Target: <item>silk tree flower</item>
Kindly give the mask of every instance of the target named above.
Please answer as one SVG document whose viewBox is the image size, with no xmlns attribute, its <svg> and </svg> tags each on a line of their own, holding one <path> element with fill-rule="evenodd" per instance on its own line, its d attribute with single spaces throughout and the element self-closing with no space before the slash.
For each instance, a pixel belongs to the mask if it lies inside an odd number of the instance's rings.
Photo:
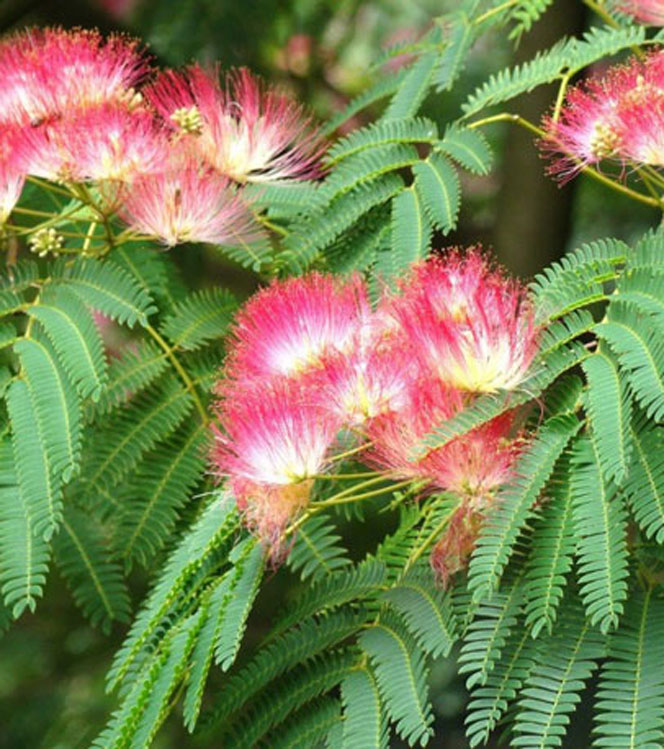
<svg viewBox="0 0 664 749">
<path fill-rule="evenodd" d="M 544 125 L 547 135 L 540 142 L 541 151 L 552 159 L 549 172 L 564 182 L 587 165 L 610 159 L 624 165 L 631 161 L 658 165 L 662 163 L 662 140 L 660 132 L 664 123 L 664 52 L 653 52 L 644 59 L 633 58 L 626 64 L 614 67 L 602 76 L 596 76 L 569 90 L 557 121 L 550 117 L 545 118 Z"/>
<path fill-rule="evenodd" d="M 322 147 L 319 135 L 303 108 L 288 96 L 266 86 L 244 68 L 227 73 L 223 87 L 219 82 L 219 70 L 206 71 L 194 64 L 182 72 L 169 70 L 161 73 L 145 93 L 149 101 L 175 131 L 194 139 L 201 155 L 221 173 L 238 182 L 267 182 L 311 178 L 318 174 Z"/>
<path fill-rule="evenodd" d="M 481 528 L 482 518 L 481 514 L 466 506 L 461 506 L 454 515 L 442 535 L 435 545 L 430 556 L 430 563 L 436 577 L 443 588 L 447 588 L 453 575 L 466 567 L 470 556 L 474 549 L 476 540 Z"/>
<path fill-rule="evenodd" d="M 534 322 L 534 313 L 527 300 L 525 288 L 508 278 L 500 271 L 494 271 L 476 248 L 463 257 L 455 250 L 442 259 L 426 261 L 424 265 L 415 266 L 410 279 L 405 282 L 403 295 L 393 300 L 391 311 L 411 343 L 423 369 L 453 388 L 477 393 L 514 389 L 524 380 L 538 346 L 538 332 Z"/>
<path fill-rule="evenodd" d="M 466 395 L 437 381 L 421 380 L 414 388 L 407 408 L 380 416 L 370 422 L 366 430 L 372 446 L 361 459 L 376 468 L 387 471 L 396 479 L 429 481 L 429 488 L 450 491 L 466 499 L 476 507 L 482 507 L 495 490 L 511 478 L 513 463 L 521 447 L 521 441 L 510 437 L 514 415 L 508 412 L 438 448 L 430 449 L 417 460 L 416 453 L 422 445 L 424 437 L 460 411 L 466 403 Z"/>
<path fill-rule="evenodd" d="M 321 366 L 325 357 L 335 353 L 349 353 L 362 326 L 370 314 L 366 288 L 358 276 L 346 281 L 318 273 L 311 273 L 304 277 L 276 281 L 253 296 L 237 315 L 227 360 L 229 376 L 237 380 L 261 380 L 277 377 L 295 377 Z"/>
<path fill-rule="evenodd" d="M 0 122 L 13 122 L 27 126 L 65 116 L 73 110 L 112 101 L 136 99 L 135 88 L 145 77 L 149 69 L 146 58 L 139 49 L 137 41 L 116 34 L 105 40 L 97 31 L 77 29 L 71 31 L 58 28 L 32 29 L 4 38 L 0 45 Z"/>
<path fill-rule="evenodd" d="M 646 25 L 659 26 L 664 26 L 664 0 L 618 0 L 617 4 L 617 8 L 621 11 L 631 16 L 637 21 Z"/>
<path fill-rule="evenodd" d="M 25 173 L 18 168 L 11 143 L 11 137 L 6 130 L 0 133 L 0 226 L 6 222 L 19 199 L 25 182 Z"/>
<path fill-rule="evenodd" d="M 132 106 L 125 102 L 113 102 L 72 111 L 68 116 L 35 127 L 21 128 L 14 145 L 18 159 L 27 173 L 54 181 L 61 180 L 80 182 L 89 181 L 130 181 L 140 175 L 165 170 L 170 149 L 166 133 L 158 124 L 153 114 L 142 106 Z"/>
<path fill-rule="evenodd" d="M 173 159 L 166 171 L 142 175 L 133 180 L 119 196 L 118 215 L 136 232 L 155 238 L 170 247 L 187 242 L 204 242 L 229 245 L 248 244 L 257 240 L 262 235 L 247 205 L 239 195 L 231 189 L 228 181 L 212 170 L 194 159 Z"/>
<path fill-rule="evenodd" d="M 220 425 L 214 427 L 215 441 L 212 458 L 217 475 L 226 479 L 250 528 L 278 554 L 280 547 L 280 538 L 288 523 L 308 502 L 314 477 L 322 471 L 327 454 L 334 441 L 340 425 L 339 419 L 327 409 L 312 400 L 308 390 L 300 383 L 283 380 L 255 389 L 245 389 L 226 384 L 220 385 L 217 392 L 222 397 L 216 407 Z"/>
<path fill-rule="evenodd" d="M 408 341 L 400 332 L 380 324 L 373 315 L 351 342 L 348 353 L 336 353 L 324 359 L 321 367 L 315 370 L 312 377 L 312 389 L 326 406 L 335 411 L 348 425 L 359 426 L 380 414 L 403 409 L 407 405 L 411 389 L 418 372 L 415 359 Z"/>
</svg>

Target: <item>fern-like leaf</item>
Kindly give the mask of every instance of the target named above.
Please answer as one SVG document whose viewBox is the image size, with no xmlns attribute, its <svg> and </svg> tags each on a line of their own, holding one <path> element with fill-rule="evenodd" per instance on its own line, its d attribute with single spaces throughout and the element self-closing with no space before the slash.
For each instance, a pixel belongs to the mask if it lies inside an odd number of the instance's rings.
<svg viewBox="0 0 664 749">
<path fill-rule="evenodd" d="M 432 226 L 424 207 L 420 194 L 411 185 L 392 199 L 391 249 L 388 255 L 391 264 L 390 277 L 395 278 L 401 277 L 411 263 L 415 262 L 425 257 L 429 249 L 432 233 Z"/>
<path fill-rule="evenodd" d="M 625 495 L 637 522 L 644 532 L 647 538 L 653 538 L 660 545 L 664 540 L 664 435 L 659 427 L 655 427 L 640 415 L 631 427 L 631 440 L 633 449 L 628 478 L 623 487 Z"/>
<path fill-rule="evenodd" d="M 176 305 L 171 315 L 165 319 L 161 329 L 163 333 L 172 343 L 176 347 L 188 350 L 193 350 L 216 338 L 223 336 L 231 320 L 233 311 L 238 303 L 226 289 L 214 288 L 195 292 Z"/>
<path fill-rule="evenodd" d="M 596 725 L 593 732 L 598 735 L 592 745 L 598 747 L 614 747 L 619 746 L 631 749 L 660 746 L 664 740 L 664 676 L 661 665 L 664 654 L 664 606 L 662 600 L 656 598 L 652 591 L 634 594 L 627 607 L 620 628 L 608 641 L 608 657 L 602 668 L 596 702 Z"/>
<path fill-rule="evenodd" d="M 413 170 L 415 174 L 415 189 L 421 199 L 431 222 L 445 234 L 456 227 L 460 206 L 460 188 L 457 172 L 449 160 L 441 154 L 433 153 L 426 161 L 422 161 L 414 165 Z"/>
<path fill-rule="evenodd" d="M 572 713 L 581 699 L 579 693 L 597 666 L 597 660 L 605 654 L 604 638 L 585 620 L 578 606 L 568 605 L 565 609 L 565 616 L 558 622 L 553 637 L 537 650 L 534 666 L 520 693 L 519 707 L 514 728 L 515 735 L 510 744 L 514 747 L 543 748 L 560 746 Z"/>
<path fill-rule="evenodd" d="M 446 129 L 443 139 L 436 146 L 436 150 L 440 150 L 459 163 L 463 167 L 474 174 L 487 175 L 491 169 L 492 155 L 491 149 L 486 139 L 480 132 L 463 127 L 457 124 L 453 124 Z"/>
<path fill-rule="evenodd" d="M 570 440 L 580 429 L 581 423 L 573 413 L 554 417 L 545 422 L 529 449 L 521 456 L 515 467 L 515 479 L 500 492 L 495 509 L 488 515 L 477 542 L 476 548 L 471 558 L 469 572 L 469 588 L 474 591 L 474 600 L 481 600 L 497 589 L 499 580 L 519 534 L 527 520 L 533 514 L 533 505 L 550 476 L 555 464 Z"/>
<path fill-rule="evenodd" d="M 388 715 L 395 724 L 397 733 L 412 746 L 418 742 L 424 746 L 432 734 L 431 725 L 433 718 L 427 692 L 425 662 L 424 655 L 398 619 L 389 617 L 381 616 L 382 620 L 361 634 L 359 640 L 361 646 L 368 656 Z"/>
<path fill-rule="evenodd" d="M 361 668 L 353 671 L 347 675 L 341 684 L 341 691 L 344 717 L 341 749 L 354 749 L 359 746 L 365 749 L 387 749 L 388 734 L 385 728 L 385 722 L 382 717 L 381 702 L 378 686 L 372 672 L 365 668 Z"/>
<path fill-rule="evenodd" d="M 317 515 L 310 519 L 298 530 L 295 542 L 287 560 L 288 566 L 299 575 L 302 580 L 309 578 L 314 581 L 350 564 L 346 549 L 338 544 L 341 539 L 336 528 L 329 518 L 323 515 Z"/>
<path fill-rule="evenodd" d="M 626 519 L 621 496 L 617 494 L 614 486 L 603 478 L 595 443 L 587 437 L 582 437 L 575 444 L 572 465 L 571 484 L 574 522 L 578 543 L 580 593 L 585 605 L 591 624 L 598 624 L 603 633 L 617 626 L 627 594 L 628 565 L 626 539 Z"/>
<path fill-rule="evenodd" d="M 613 358 L 601 350 L 584 360 L 582 365 L 588 384 L 587 400 L 589 417 L 600 463 L 606 479 L 620 484 L 628 473 L 631 445 L 630 437 L 631 409 L 630 393 L 625 387 Z"/>
<path fill-rule="evenodd" d="M 72 591 L 75 601 L 94 626 L 100 626 L 104 632 L 109 633 L 113 621 L 126 622 L 129 616 L 130 608 L 129 596 L 120 565 L 111 559 L 102 533 L 92 519 L 83 513 L 72 508 L 68 508 L 63 519 L 62 529 L 56 538 L 55 547 L 55 557 L 57 565 Z"/>
<path fill-rule="evenodd" d="M 50 294 L 47 286 L 37 305 L 28 308 L 28 314 L 39 321 L 57 353 L 60 361 L 70 380 L 77 388 L 82 398 L 92 395 L 93 401 L 98 399 L 106 378 L 106 362 L 101 337 L 90 312 L 75 294 L 66 287 L 56 287 Z"/>
</svg>

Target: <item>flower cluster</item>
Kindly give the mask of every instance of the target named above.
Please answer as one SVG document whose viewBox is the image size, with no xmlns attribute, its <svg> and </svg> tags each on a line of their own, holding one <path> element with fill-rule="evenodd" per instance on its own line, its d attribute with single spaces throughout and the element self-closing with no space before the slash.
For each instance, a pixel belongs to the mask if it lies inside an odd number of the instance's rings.
<svg viewBox="0 0 664 749">
<path fill-rule="evenodd" d="M 241 188 L 245 183 L 306 178 L 317 174 L 321 145 L 318 133 L 299 105 L 261 83 L 246 70 L 230 71 L 220 83 L 220 71 L 193 66 L 180 72 L 167 70 L 155 75 L 138 43 L 121 35 L 105 39 L 94 30 L 30 29 L 0 42 L 0 222 L 5 223 L 19 198 L 27 175 L 64 183 L 92 183 L 103 197 L 107 211 L 115 211 L 135 231 L 151 236 L 170 246 L 187 241 L 239 244 L 254 241 L 260 233 Z"/>
<path fill-rule="evenodd" d="M 664 26 L 664 4 L 663 0 L 618 0 L 617 5 L 618 10 L 629 15 L 637 21 L 646 25 L 659 26 Z"/>
<path fill-rule="evenodd" d="M 609 159 L 618 162 L 623 168 L 630 164 L 642 164 L 658 167 L 664 167 L 664 52 L 658 50 L 643 59 L 633 58 L 626 64 L 614 67 L 602 76 L 594 76 L 568 91 L 558 117 L 547 116 L 544 121 L 546 136 L 540 143 L 543 152 L 552 157 L 550 172 L 563 181 L 573 176 L 584 167 Z"/>
<path fill-rule="evenodd" d="M 450 525 L 450 533 L 476 526 L 498 487 L 509 479 L 522 440 L 516 432 L 513 413 L 508 413 L 438 447 L 427 448 L 424 438 L 483 393 L 515 389 L 524 379 L 537 350 L 538 333 L 524 289 L 491 267 L 477 248 L 463 254 L 457 250 L 415 265 L 396 292 L 385 290 L 373 310 L 363 281 L 357 275 L 345 280 L 317 273 L 274 283 L 258 292 L 237 315 L 229 346 L 223 380 L 217 386 L 217 417 L 213 460 L 217 474 L 227 479 L 248 525 L 270 546 L 275 557 L 283 553 L 282 539 L 289 522 L 309 502 L 315 479 L 325 474 L 328 479 L 350 441 L 356 459 L 386 478 L 414 483 L 425 492 L 452 492 L 460 498 L 465 520 Z M 443 582 L 460 566 L 438 549 L 435 566 Z"/>
</svg>

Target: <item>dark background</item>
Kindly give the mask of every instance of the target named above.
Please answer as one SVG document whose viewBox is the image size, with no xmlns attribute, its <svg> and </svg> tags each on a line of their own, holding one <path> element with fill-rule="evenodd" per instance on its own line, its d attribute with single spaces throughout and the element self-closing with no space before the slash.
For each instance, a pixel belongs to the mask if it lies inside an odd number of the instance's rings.
<svg viewBox="0 0 664 749">
<path fill-rule="evenodd" d="M 159 64 L 179 65 L 192 60 L 221 62 L 223 66 L 246 65 L 289 88 L 323 120 L 340 110 L 351 97 L 363 89 L 377 72 L 369 69 L 380 50 L 403 39 L 416 38 L 428 27 L 431 17 L 453 7 L 454 0 L 298 0 L 69 0 L 4 0 L 0 2 L 0 31 L 4 33 L 30 25 L 97 26 L 103 31 L 123 30 L 144 38 Z M 35 615 L 25 615 L 0 642 L 0 749 L 83 749 L 94 739 L 116 702 L 104 694 L 103 676 L 125 630 L 117 626 L 109 638 L 89 627 L 78 612 L 55 569 Z M 610 235 L 630 240 L 656 221 L 656 215 L 582 178 L 560 190 L 546 175 L 531 136 L 524 131 L 496 126 L 487 133 L 496 147 L 499 159 L 490 177 L 464 177 L 464 199 L 459 229 L 449 243 L 472 244 L 482 241 L 514 273 L 528 279 L 549 262 L 583 241 Z M 457 116 L 462 98 L 489 73 L 511 62 L 526 59 L 567 33 L 578 33 L 589 20 L 579 0 L 559 0 L 515 51 L 499 34 L 482 39 L 472 54 L 468 72 L 455 92 L 431 98 L 424 112 L 440 123 Z M 432 746 L 454 749 L 467 746 L 463 731 L 464 688 L 450 661 L 442 661 L 433 669 L 432 692 L 438 720 L 437 737 Z M 171 254 L 193 286 L 220 284 L 246 294 L 256 287 L 257 278 L 221 262 L 217 256 L 200 249 L 181 248 Z M 265 586 L 247 637 L 257 639 L 288 582 L 288 573 L 283 569 Z M 168 721 L 154 745 L 158 748 L 217 746 L 193 741 L 176 716 Z M 553 91 L 542 88 L 508 107 L 536 122 L 551 105 Z M 576 713 L 566 747 L 587 746 L 588 714 L 583 702 Z M 140 601 L 149 582 L 138 572 L 131 581 L 135 603 Z M 371 111 L 350 123 L 355 127 L 371 119 Z M 221 677 L 212 675 L 212 690 Z"/>
</svg>

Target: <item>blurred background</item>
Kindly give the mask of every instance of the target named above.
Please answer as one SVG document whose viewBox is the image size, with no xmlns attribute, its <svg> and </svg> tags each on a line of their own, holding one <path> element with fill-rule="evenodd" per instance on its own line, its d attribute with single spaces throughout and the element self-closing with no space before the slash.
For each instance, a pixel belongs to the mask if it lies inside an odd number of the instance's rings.
<svg viewBox="0 0 664 749">
<path fill-rule="evenodd" d="M 371 67 L 381 50 L 400 41 L 416 39 L 431 26 L 431 18 L 455 7 L 452 0 L 177 0 L 1 0 L 0 30 L 5 33 L 32 25 L 95 26 L 104 31 L 121 30 L 144 38 L 159 65 L 179 65 L 192 61 L 220 61 L 223 66 L 246 65 L 288 88 L 323 120 L 339 111 L 376 76 L 390 71 Z M 494 125 L 487 133 L 499 157 L 490 177 L 464 177 L 464 198 L 459 229 L 449 240 L 449 244 L 484 244 L 513 272 L 527 280 L 566 250 L 588 240 L 611 235 L 630 241 L 656 222 L 657 216 L 582 177 L 561 189 L 544 175 L 544 167 L 529 133 Z M 77 749 L 89 746 L 116 702 L 104 695 L 104 674 L 125 630 L 118 626 L 108 637 L 86 625 L 53 568 L 46 595 L 33 616 L 26 615 L 0 641 L 0 749 Z M 579 33 L 589 21 L 580 0 L 559 0 L 515 50 L 500 34 L 487 36 L 474 48 L 468 71 L 455 91 L 428 100 L 424 113 L 441 124 L 458 116 L 460 104 L 473 87 L 501 66 L 531 57 L 566 33 Z M 435 747 L 454 749 L 467 746 L 463 730 L 464 689 L 450 662 L 442 661 L 433 672 L 432 691 L 438 721 Z M 191 285 L 225 284 L 241 295 L 250 293 L 258 279 L 202 249 L 180 248 L 171 254 Z M 258 639 L 289 581 L 287 570 L 279 570 L 262 593 L 247 636 Z M 162 730 L 154 746 L 158 749 L 218 746 L 188 737 L 176 715 Z M 516 102 L 511 108 L 536 122 L 551 105 L 553 91 L 542 88 Z M 581 704 L 565 746 L 577 748 L 586 744 L 589 717 Z M 134 602 L 140 601 L 149 583 L 138 571 L 133 580 Z M 376 113 L 369 110 L 348 123 L 347 130 L 371 120 Z M 389 63 L 393 68 L 408 61 L 400 58 Z"/>
</svg>

